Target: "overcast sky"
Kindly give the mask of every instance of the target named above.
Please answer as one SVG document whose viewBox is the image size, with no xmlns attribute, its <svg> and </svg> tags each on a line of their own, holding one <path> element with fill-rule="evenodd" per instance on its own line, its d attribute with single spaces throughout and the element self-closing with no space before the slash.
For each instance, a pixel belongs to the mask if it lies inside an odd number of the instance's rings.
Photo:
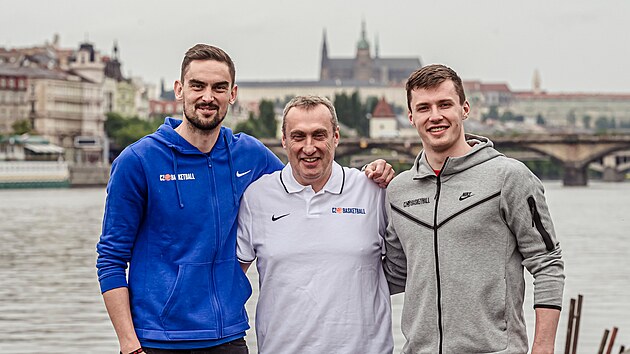
<svg viewBox="0 0 630 354">
<path fill-rule="evenodd" d="M 455 69 L 464 80 L 481 80 L 485 82 L 505 82 L 514 90 L 530 90 L 534 71 L 539 70 L 543 88 L 550 92 L 613 92 L 630 93 L 630 0 L 443 0 L 384 1 L 356 0 L 286 1 L 282 0 L 180 1 L 117 0 L 103 1 L 75 0 L 1 0 L 0 47 L 25 47 L 51 41 L 54 33 L 59 33 L 62 47 L 75 48 L 86 39 L 104 54 L 111 54 L 113 43 L 117 39 L 124 74 L 138 76 L 157 84 L 164 77 L 169 88 L 177 77 L 184 52 L 194 44 L 202 42 L 216 45 L 226 50 L 237 64 L 237 80 L 311 80 L 318 79 L 322 33 L 326 28 L 330 57 L 353 57 L 360 34 L 362 19 L 366 21 L 368 38 L 373 48 L 377 35 L 381 57 L 420 57 L 423 64 L 443 63 Z"/>
</svg>

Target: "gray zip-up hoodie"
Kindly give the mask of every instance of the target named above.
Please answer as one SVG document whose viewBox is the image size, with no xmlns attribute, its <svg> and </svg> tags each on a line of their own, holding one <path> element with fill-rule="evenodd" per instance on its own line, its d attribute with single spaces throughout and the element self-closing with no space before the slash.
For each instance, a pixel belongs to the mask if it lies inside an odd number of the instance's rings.
<svg viewBox="0 0 630 354">
<path fill-rule="evenodd" d="M 419 155 L 412 169 L 401 173 L 388 185 L 389 221 L 384 268 L 392 294 L 405 291 L 402 315 L 402 332 L 407 340 L 402 353 L 460 354 L 485 353 L 528 353 L 528 342 L 523 312 L 524 284 L 523 265 L 534 276 L 534 307 L 561 309 L 564 281 L 564 265 L 544 196 L 543 186 L 533 173 L 519 161 L 506 157 L 495 150 L 489 139 L 467 134 L 467 141 L 473 148 L 465 156 L 447 159 L 438 177 L 429 165 L 423 152 Z"/>
</svg>

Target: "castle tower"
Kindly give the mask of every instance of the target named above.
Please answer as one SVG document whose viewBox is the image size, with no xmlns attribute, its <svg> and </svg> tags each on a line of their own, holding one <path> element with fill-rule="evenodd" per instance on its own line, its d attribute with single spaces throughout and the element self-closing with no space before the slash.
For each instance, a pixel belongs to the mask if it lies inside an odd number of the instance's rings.
<svg viewBox="0 0 630 354">
<path fill-rule="evenodd" d="M 357 50 L 354 65 L 354 72 L 353 79 L 361 81 L 369 81 L 372 77 L 372 59 L 370 53 L 370 46 L 368 41 L 367 41 L 365 21 L 363 19 L 362 26 L 361 37 L 357 44 Z"/>
<path fill-rule="evenodd" d="M 321 55 L 320 78 L 320 80 L 323 80 L 330 79 L 330 75 L 328 55 L 327 44 L 326 31 L 324 28 L 323 33 L 323 37 Z"/>
<path fill-rule="evenodd" d="M 532 80 L 532 90 L 534 94 L 539 94 L 542 92 L 541 85 L 541 80 L 540 75 L 538 69 L 535 69 Z"/>
</svg>

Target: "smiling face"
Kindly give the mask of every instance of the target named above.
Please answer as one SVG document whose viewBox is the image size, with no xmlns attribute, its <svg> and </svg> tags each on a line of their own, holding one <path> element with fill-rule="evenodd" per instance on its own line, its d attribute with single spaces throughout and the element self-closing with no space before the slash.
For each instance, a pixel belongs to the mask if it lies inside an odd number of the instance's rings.
<svg viewBox="0 0 630 354">
<path fill-rule="evenodd" d="M 287 152 L 288 159 L 297 182 L 305 186 L 310 185 L 316 192 L 321 190 L 331 176 L 335 150 L 339 141 L 339 130 L 331 122 L 331 113 L 327 107 L 322 104 L 310 108 L 302 107 L 291 107 L 284 118 L 285 126 L 282 139 L 282 143 Z"/>
<path fill-rule="evenodd" d="M 416 88 L 410 91 L 410 110 L 408 114 L 410 121 L 416 128 L 422 141 L 423 147 L 428 156 L 451 157 L 463 156 L 470 148 L 465 139 L 463 126 L 463 122 L 471 111 L 467 101 L 461 102 L 452 80 L 447 80 L 433 88 Z M 436 169 L 442 166 L 431 165 Z"/>
<path fill-rule="evenodd" d="M 175 84 L 175 93 L 177 100 L 182 100 L 185 120 L 192 126 L 201 131 L 212 131 L 219 126 L 227 114 L 229 105 L 233 103 L 236 98 L 237 88 L 232 82 L 228 64 L 213 60 L 193 60 L 188 67 L 183 76 L 183 81 L 177 80 Z"/>
</svg>

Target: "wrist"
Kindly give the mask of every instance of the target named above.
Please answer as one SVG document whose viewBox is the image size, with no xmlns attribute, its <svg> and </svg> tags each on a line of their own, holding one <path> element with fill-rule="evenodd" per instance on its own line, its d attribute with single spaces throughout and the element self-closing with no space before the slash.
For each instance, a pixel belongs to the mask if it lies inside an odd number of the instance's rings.
<svg viewBox="0 0 630 354">
<path fill-rule="evenodd" d="M 144 353 L 143 349 L 141 347 L 128 353 L 129 354 L 137 354 Z M 122 350 L 120 353 L 121 354 L 123 354 Z"/>
</svg>

